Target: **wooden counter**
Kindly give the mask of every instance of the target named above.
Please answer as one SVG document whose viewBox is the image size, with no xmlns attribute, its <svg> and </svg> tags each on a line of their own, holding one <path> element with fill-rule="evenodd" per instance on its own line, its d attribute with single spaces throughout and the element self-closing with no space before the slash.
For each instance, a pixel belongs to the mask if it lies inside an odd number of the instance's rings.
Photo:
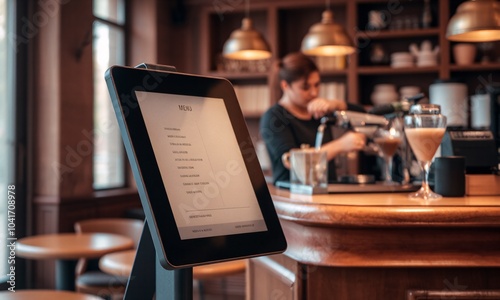
<svg viewBox="0 0 500 300">
<path fill-rule="evenodd" d="M 431 203 L 422 203 L 409 200 L 406 193 L 376 194 L 357 194 L 299 195 L 269 187 L 288 242 L 288 248 L 284 255 L 279 255 L 252 259 L 249 268 L 249 295 L 252 299 L 441 299 L 443 293 L 450 292 L 454 299 L 466 299 L 459 296 L 467 294 L 470 299 L 500 299 L 500 292 L 490 290 L 500 290 L 500 196 L 483 196 L 442 199 Z M 419 293 L 429 295 L 422 298 Z M 439 296 L 432 297 L 438 291 Z"/>
</svg>

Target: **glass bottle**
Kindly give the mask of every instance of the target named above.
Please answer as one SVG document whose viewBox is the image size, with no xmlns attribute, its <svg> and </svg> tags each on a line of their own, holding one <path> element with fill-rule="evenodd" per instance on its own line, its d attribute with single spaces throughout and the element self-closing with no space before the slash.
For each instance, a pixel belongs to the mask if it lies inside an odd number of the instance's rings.
<svg viewBox="0 0 500 300">
<path fill-rule="evenodd" d="M 427 28 L 431 27 L 432 23 L 432 14 L 430 4 L 430 0 L 424 0 L 424 7 L 422 15 L 422 28 Z"/>
</svg>

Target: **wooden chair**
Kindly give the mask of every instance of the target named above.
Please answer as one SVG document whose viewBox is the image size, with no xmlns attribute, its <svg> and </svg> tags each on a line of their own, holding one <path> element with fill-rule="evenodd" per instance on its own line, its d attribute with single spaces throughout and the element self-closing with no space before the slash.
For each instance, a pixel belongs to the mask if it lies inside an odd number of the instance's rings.
<svg viewBox="0 0 500 300">
<path fill-rule="evenodd" d="M 76 269 L 76 288 L 77 292 L 96 295 L 110 299 L 115 295 L 120 295 L 124 294 L 128 278 L 124 276 L 117 276 L 105 273 L 99 270 L 98 263 L 98 259 L 87 260 L 82 258 L 78 261 Z M 136 219 L 116 218 L 106 218 L 104 219 L 89 219 L 76 222 L 74 228 L 76 233 L 84 233 L 97 232 L 118 234 L 130 237 L 135 243 L 135 247 L 137 247 L 141 236 L 144 224 L 142 221 Z"/>
</svg>

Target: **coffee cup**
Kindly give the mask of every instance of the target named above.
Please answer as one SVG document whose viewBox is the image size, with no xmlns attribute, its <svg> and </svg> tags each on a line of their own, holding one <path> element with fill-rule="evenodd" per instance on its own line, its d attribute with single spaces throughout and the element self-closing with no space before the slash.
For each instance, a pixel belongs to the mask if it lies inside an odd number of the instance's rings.
<svg viewBox="0 0 500 300">
<path fill-rule="evenodd" d="M 282 162 L 290 171 L 290 181 L 292 185 L 295 184 L 305 185 L 314 187 L 327 185 L 328 172 L 327 168 L 328 168 L 326 152 L 312 148 L 303 148 L 299 149 L 293 149 L 282 155 Z"/>
<path fill-rule="evenodd" d="M 444 197 L 461 197 L 465 195 L 465 157 L 461 156 L 449 156 L 447 157 L 437 157 L 434 162 L 434 168 L 435 172 L 434 176 L 435 186 L 434 191 Z"/>
</svg>

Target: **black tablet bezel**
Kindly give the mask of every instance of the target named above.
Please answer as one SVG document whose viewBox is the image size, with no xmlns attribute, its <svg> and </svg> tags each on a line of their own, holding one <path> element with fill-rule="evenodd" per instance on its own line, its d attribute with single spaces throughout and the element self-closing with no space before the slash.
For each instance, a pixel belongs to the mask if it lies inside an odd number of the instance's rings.
<svg viewBox="0 0 500 300">
<path fill-rule="evenodd" d="M 170 269 L 179 268 L 233 259 L 280 253 L 286 249 L 286 242 L 250 136 L 233 88 L 230 82 L 224 78 L 207 77 L 168 71 L 149 70 L 118 66 L 113 66 L 107 70 L 105 77 L 119 124 L 128 157 L 134 174 L 141 200 L 151 232 L 158 256 L 163 267 Z M 181 240 L 153 150 L 135 92 L 138 91 L 217 98 L 223 99 L 255 193 L 268 230 L 260 232 Z"/>
</svg>

